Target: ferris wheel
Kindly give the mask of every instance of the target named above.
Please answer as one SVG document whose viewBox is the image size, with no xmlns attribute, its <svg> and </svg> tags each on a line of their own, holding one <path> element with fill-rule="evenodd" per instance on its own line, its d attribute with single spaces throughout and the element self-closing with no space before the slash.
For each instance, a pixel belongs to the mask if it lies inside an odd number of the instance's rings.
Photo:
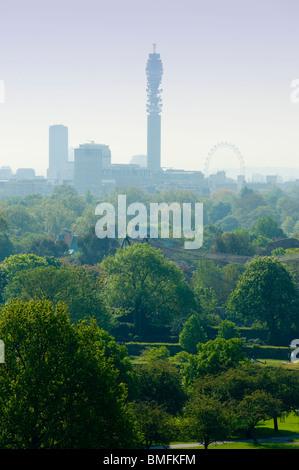
<svg viewBox="0 0 299 470">
<path fill-rule="evenodd" d="M 209 152 L 205 162 L 205 166 L 204 171 L 206 177 L 210 176 L 209 175 L 209 168 L 212 157 L 214 156 L 216 152 L 223 149 L 227 149 L 232 150 L 238 159 L 239 160 L 240 170 L 240 175 L 246 176 L 245 175 L 245 165 L 243 157 L 239 149 L 234 145 L 230 143 L 226 142 L 220 142 L 214 146 Z"/>
</svg>

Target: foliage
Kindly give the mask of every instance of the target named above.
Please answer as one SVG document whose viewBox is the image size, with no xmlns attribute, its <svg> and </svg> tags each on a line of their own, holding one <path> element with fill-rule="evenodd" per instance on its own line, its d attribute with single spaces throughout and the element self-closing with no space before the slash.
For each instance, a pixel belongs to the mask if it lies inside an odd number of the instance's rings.
<svg viewBox="0 0 299 470">
<path fill-rule="evenodd" d="M 106 257 L 101 264 L 104 275 L 108 278 L 103 290 L 104 297 L 107 305 L 112 311 L 130 314 L 135 328 L 141 338 L 144 334 L 148 324 L 161 325 L 170 325 L 175 318 L 184 316 L 190 313 L 195 306 L 194 296 L 191 289 L 185 280 L 182 272 L 176 264 L 163 258 L 161 251 L 154 248 L 147 244 L 136 243 L 129 247 L 117 250 L 116 255 Z"/>
<path fill-rule="evenodd" d="M 227 340 L 233 338 L 239 338 L 240 334 L 239 330 L 236 325 L 232 322 L 228 320 L 224 320 L 219 324 L 218 329 L 218 337 L 223 338 Z"/>
<path fill-rule="evenodd" d="M 248 436 L 252 437 L 254 442 L 257 443 L 256 438 L 254 430 L 255 426 L 261 421 L 263 421 L 281 413 L 282 406 L 281 401 L 275 398 L 270 394 L 262 390 L 256 390 L 249 394 L 245 395 L 237 407 L 237 412 L 240 426 L 245 428 L 248 432 Z"/>
<path fill-rule="evenodd" d="M 133 402 L 129 404 L 129 411 L 135 424 L 137 440 L 136 441 L 136 445 L 142 448 L 149 449 L 153 444 L 167 446 L 173 436 L 172 427 L 172 418 L 170 414 L 166 412 L 163 407 L 151 402 Z"/>
<path fill-rule="evenodd" d="M 136 387 L 135 393 L 137 394 L 138 401 L 154 402 L 163 407 L 165 411 L 171 414 L 176 414 L 180 412 L 185 401 L 186 397 L 183 387 L 182 380 L 179 370 L 176 365 L 168 360 L 157 359 L 157 360 L 137 365 L 134 370 Z"/>
<path fill-rule="evenodd" d="M 105 306 L 101 296 L 100 283 L 89 272 L 82 267 L 78 266 L 68 267 L 64 266 L 42 265 L 34 268 L 19 271 L 10 282 L 8 282 L 3 292 L 3 297 L 6 302 L 11 298 L 19 298 L 25 301 L 36 298 L 40 299 L 46 298 L 56 305 L 59 301 L 63 301 L 67 304 L 72 322 L 76 322 L 85 317 L 94 317 L 102 328 L 110 330 L 112 325 L 112 318 Z"/>
<path fill-rule="evenodd" d="M 107 238 L 101 239 L 96 236 L 95 230 L 95 226 L 91 226 L 88 232 L 78 237 L 78 247 L 80 251 L 79 256 L 79 260 L 81 264 L 94 265 L 101 262 L 106 255 L 115 253 L 117 246 L 115 240 Z"/>
<path fill-rule="evenodd" d="M 278 237 L 285 238 L 286 236 L 281 228 L 279 228 L 277 221 L 269 216 L 267 216 L 259 219 L 256 224 L 252 227 L 252 230 L 255 234 L 263 236 L 269 238 L 273 238 Z"/>
<path fill-rule="evenodd" d="M 244 229 L 238 229 L 232 232 L 224 232 L 222 235 L 215 238 L 215 242 L 213 248 L 214 251 L 224 253 L 228 253 L 237 255 L 250 256 L 255 252 L 252 246 L 251 246 L 249 233 Z"/>
<path fill-rule="evenodd" d="M 169 349 L 165 346 L 161 346 L 159 347 L 148 347 L 144 350 L 142 352 L 141 356 L 141 360 L 146 361 L 152 361 L 161 359 L 164 360 L 169 358 L 170 357 L 170 353 Z"/>
<path fill-rule="evenodd" d="M 2 308 L 0 320 L 0 336 L 5 343 L 5 363 L 0 365 L 0 413 L 1 417 L 0 440 L 0 447 L 9 449 L 52 448 L 116 448 L 128 445 L 132 436 L 132 426 L 125 408 L 126 389 L 124 385 L 117 381 L 118 372 L 111 360 L 106 357 L 99 343 L 93 340 L 95 326 L 81 328 L 78 324 L 75 329 L 70 323 L 66 308 L 61 302 L 54 308 L 49 300 L 33 301 L 28 302 L 12 301 Z"/>
<path fill-rule="evenodd" d="M 189 387 L 200 377 L 204 377 L 208 375 L 217 375 L 229 369 L 239 367 L 239 365 L 247 362 L 248 360 L 243 349 L 243 341 L 239 338 L 232 338 L 227 340 L 222 338 L 217 338 L 214 340 L 210 340 L 204 344 L 200 342 L 197 347 L 199 353 L 195 354 L 188 354 L 188 356 L 183 356 L 183 359 L 180 364 L 181 371 L 185 385 Z"/>
<path fill-rule="evenodd" d="M 266 324 L 271 336 L 271 344 L 284 344 L 292 334 L 291 329 L 299 325 L 298 306 L 298 296 L 294 282 L 289 272 L 283 264 L 275 258 L 267 257 L 259 257 L 249 264 L 238 283 L 237 288 L 230 296 L 228 300 L 227 311 L 228 315 L 253 321 L 259 321 Z"/>
<path fill-rule="evenodd" d="M 184 325 L 183 329 L 179 335 L 179 342 L 183 349 L 189 353 L 194 354 L 197 352 L 197 343 L 205 343 L 207 340 L 207 336 L 197 314 L 193 314 L 187 321 Z"/>
<path fill-rule="evenodd" d="M 62 240 L 58 240 L 56 241 L 47 237 L 43 237 L 32 242 L 29 252 L 38 256 L 52 256 L 58 258 L 62 256 L 67 253 L 68 249 L 67 243 Z"/>
<path fill-rule="evenodd" d="M 188 426 L 190 438 L 202 443 L 207 450 L 209 445 L 217 441 L 222 441 L 227 439 L 232 427 L 232 416 L 229 407 L 224 407 L 222 403 L 216 398 L 212 396 L 200 395 L 190 397 L 186 407 L 185 414 L 188 419 Z"/>
</svg>

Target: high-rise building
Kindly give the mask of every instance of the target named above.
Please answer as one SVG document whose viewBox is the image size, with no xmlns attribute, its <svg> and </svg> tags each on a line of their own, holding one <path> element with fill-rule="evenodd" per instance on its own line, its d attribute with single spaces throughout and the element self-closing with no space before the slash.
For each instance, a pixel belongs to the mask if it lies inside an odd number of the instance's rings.
<svg viewBox="0 0 299 470">
<path fill-rule="evenodd" d="M 160 54 L 156 53 L 156 45 L 154 44 L 153 53 L 149 54 L 149 56 L 146 67 L 147 83 L 147 104 L 146 109 L 148 114 L 147 117 L 147 167 L 153 170 L 160 170 L 161 166 L 161 120 L 162 102 L 161 95 L 162 91 L 160 87 L 162 79 L 163 70 L 163 66 L 160 58 Z"/>
<path fill-rule="evenodd" d="M 111 152 L 109 146 L 101 144 L 92 143 L 82 144 L 74 150 L 74 184 L 75 188 L 79 194 L 83 194 L 88 189 L 92 194 L 99 195 L 102 193 L 102 187 L 103 169 L 108 168 L 111 164 Z"/>
<path fill-rule="evenodd" d="M 63 170 L 68 161 L 68 128 L 63 125 L 54 125 L 49 127 L 49 161 L 48 178 L 55 180 L 62 178 Z"/>
</svg>

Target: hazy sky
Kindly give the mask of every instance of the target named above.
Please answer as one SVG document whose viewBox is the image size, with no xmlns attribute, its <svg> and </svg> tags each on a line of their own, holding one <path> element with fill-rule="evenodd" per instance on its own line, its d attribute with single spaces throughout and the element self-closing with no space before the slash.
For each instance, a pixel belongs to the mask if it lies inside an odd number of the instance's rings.
<svg viewBox="0 0 299 470">
<path fill-rule="evenodd" d="M 69 145 L 75 147 L 88 141 L 110 145 L 113 163 L 128 163 L 133 155 L 146 153 L 146 81 L 145 68 L 148 55 L 152 50 L 152 43 L 156 43 L 163 63 L 162 166 L 169 167 L 203 170 L 206 157 L 211 148 L 220 141 L 227 141 L 239 147 L 247 166 L 285 166 L 298 167 L 299 143 L 299 105 L 291 102 L 291 82 L 299 77 L 299 0 L 125 0 L 0 0 L 0 78 L 5 83 L 5 102 L 0 105 L 0 165 L 10 165 L 14 170 L 20 167 L 35 167 L 39 174 L 44 174 L 48 164 L 48 129 L 51 124 L 63 124 L 69 127 Z M 215 159 L 222 159 L 218 165 L 230 165 L 229 156 L 219 152 Z"/>
</svg>

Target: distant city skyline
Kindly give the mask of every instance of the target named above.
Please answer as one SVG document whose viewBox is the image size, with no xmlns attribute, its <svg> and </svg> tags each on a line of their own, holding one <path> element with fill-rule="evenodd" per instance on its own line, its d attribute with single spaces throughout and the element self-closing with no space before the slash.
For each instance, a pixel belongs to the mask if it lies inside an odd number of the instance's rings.
<svg viewBox="0 0 299 470">
<path fill-rule="evenodd" d="M 112 163 L 129 163 L 133 155 L 146 155 L 147 137 L 146 92 L 146 62 L 154 44 L 163 61 L 163 105 L 161 166 L 204 171 L 205 160 L 212 147 L 222 141 L 227 141 L 237 146 L 243 155 L 246 167 L 286 167 L 299 168 L 299 104 L 291 101 L 292 81 L 299 78 L 299 30 L 297 26 L 299 7 L 297 0 L 206 0 L 178 2 L 153 0 L 150 5 L 140 0 L 102 2 L 98 0 L 42 0 L 0 0 L 0 81 L 5 87 L 5 99 L 0 101 L 0 166 L 10 166 L 14 171 L 18 168 L 34 168 L 38 174 L 46 175 L 49 156 L 49 127 L 58 124 L 66 126 L 69 132 L 69 146 L 75 148 L 89 141 L 110 146 Z M 235 157 L 223 154 L 213 164 L 227 168 L 238 165 Z"/>
</svg>

